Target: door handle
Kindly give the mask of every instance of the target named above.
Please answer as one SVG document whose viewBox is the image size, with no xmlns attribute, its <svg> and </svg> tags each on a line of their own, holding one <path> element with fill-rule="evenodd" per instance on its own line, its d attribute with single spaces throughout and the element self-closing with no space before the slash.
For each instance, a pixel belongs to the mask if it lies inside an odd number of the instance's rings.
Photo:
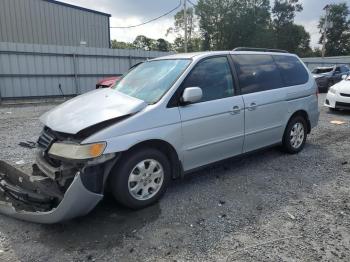
<svg viewBox="0 0 350 262">
<path fill-rule="evenodd" d="M 237 114 L 240 113 L 241 109 L 239 106 L 233 106 L 231 113 L 233 114 Z"/>
<path fill-rule="evenodd" d="M 257 108 L 257 104 L 254 102 L 252 102 L 247 109 L 250 111 L 252 111 L 256 109 Z"/>
</svg>

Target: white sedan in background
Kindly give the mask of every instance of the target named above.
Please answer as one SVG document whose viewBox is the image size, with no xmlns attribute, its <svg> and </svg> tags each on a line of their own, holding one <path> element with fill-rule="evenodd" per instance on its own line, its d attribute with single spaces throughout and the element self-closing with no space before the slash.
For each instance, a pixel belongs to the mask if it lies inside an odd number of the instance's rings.
<svg viewBox="0 0 350 262">
<path fill-rule="evenodd" d="M 342 76 L 343 80 L 340 82 L 330 87 L 329 91 L 328 91 L 324 105 L 330 109 L 332 111 L 340 109 L 345 109 L 350 110 L 350 76 Z"/>
</svg>

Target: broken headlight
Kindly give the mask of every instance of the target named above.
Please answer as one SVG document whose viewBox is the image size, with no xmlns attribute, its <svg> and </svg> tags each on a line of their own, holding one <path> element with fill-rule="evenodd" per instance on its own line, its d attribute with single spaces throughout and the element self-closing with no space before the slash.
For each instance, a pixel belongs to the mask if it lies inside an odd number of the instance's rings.
<svg viewBox="0 0 350 262">
<path fill-rule="evenodd" d="M 85 160 L 94 158 L 98 157 L 102 155 L 108 143 L 104 142 L 98 142 L 100 143 L 87 144 L 83 145 L 70 143 L 54 143 L 51 147 L 49 151 L 49 155 L 50 155 L 63 158 L 75 160 Z"/>
</svg>

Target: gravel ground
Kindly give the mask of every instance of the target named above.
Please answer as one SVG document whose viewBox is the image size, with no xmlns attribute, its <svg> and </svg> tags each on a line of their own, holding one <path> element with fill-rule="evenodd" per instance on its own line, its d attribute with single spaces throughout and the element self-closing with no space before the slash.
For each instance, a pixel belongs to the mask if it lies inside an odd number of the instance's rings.
<svg viewBox="0 0 350 262">
<path fill-rule="evenodd" d="M 164 198 L 157 204 L 140 211 L 129 211 L 117 205 L 109 196 L 89 215 L 63 224 L 51 225 L 38 225 L 15 220 L 4 216 L 0 216 L 0 261 L 221 261 L 350 261 L 350 130 L 350 113 L 330 113 L 321 106 L 324 96 L 320 97 L 321 115 L 319 125 L 308 138 L 306 148 L 297 155 L 286 155 L 277 148 L 268 149 L 238 160 L 230 160 L 219 166 L 210 167 L 188 176 L 183 180 L 174 181 Z M 42 127 L 38 122 L 38 117 L 53 105 L 40 106 L 6 107 L 0 108 L 0 139 L 1 143 L 0 158 L 14 164 L 22 159 L 27 163 L 32 160 L 32 150 L 18 147 L 20 141 L 35 140 Z M 340 120 L 344 122 L 341 126 L 329 122 L 333 120 Z"/>
</svg>

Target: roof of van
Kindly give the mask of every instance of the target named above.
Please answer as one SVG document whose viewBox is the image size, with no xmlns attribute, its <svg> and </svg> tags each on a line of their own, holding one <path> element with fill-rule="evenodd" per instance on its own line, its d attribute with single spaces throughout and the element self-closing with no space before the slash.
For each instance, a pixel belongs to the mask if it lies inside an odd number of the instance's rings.
<svg viewBox="0 0 350 262">
<path fill-rule="evenodd" d="M 153 60 L 172 59 L 187 59 L 202 58 L 208 56 L 217 55 L 238 54 L 261 54 L 280 55 L 295 56 L 295 54 L 282 52 L 274 52 L 254 51 L 206 51 L 204 52 L 183 53 L 180 53 L 161 57 L 153 59 Z"/>
</svg>

